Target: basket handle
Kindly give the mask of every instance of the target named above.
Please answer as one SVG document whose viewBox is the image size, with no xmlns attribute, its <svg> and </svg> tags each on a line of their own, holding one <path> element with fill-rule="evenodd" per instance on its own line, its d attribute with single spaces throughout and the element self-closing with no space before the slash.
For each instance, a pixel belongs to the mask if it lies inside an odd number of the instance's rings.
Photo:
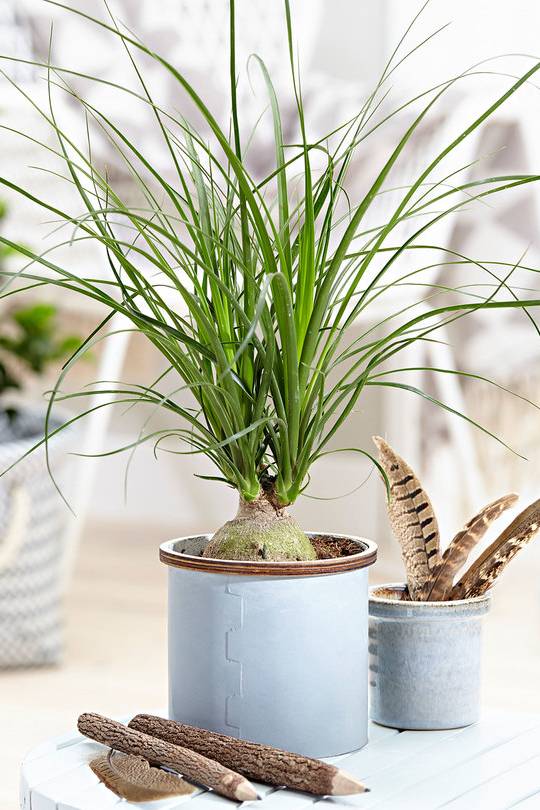
<svg viewBox="0 0 540 810">
<path fill-rule="evenodd" d="M 0 539 L 0 572 L 6 568 L 12 560 L 16 552 L 21 545 L 25 536 L 30 514 L 30 501 L 29 494 L 23 486 L 19 485 L 14 485 L 11 491 L 11 519 L 4 537 Z"/>
</svg>

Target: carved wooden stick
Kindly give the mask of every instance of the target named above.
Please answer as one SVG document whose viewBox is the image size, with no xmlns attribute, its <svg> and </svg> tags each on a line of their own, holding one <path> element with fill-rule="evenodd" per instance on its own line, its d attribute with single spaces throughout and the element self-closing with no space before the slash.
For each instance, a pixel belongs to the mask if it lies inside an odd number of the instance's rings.
<svg viewBox="0 0 540 810">
<path fill-rule="evenodd" d="M 317 795 L 347 795 L 369 791 L 359 780 L 332 765 L 324 763 L 318 760 L 283 751 L 269 746 L 235 738 L 150 715 L 139 714 L 130 721 L 129 727 L 161 739 L 173 744 L 185 746 L 257 781 L 279 786 L 287 787 Z"/>
<path fill-rule="evenodd" d="M 252 785 L 242 776 L 228 769 L 222 765 L 195 752 L 145 734 L 100 715 L 92 713 L 81 714 L 78 720 L 78 728 L 81 733 L 88 737 L 123 753 L 139 755 L 154 763 L 158 763 L 179 772 L 189 780 L 210 787 L 223 796 L 236 801 L 249 801 L 259 798 Z"/>
</svg>

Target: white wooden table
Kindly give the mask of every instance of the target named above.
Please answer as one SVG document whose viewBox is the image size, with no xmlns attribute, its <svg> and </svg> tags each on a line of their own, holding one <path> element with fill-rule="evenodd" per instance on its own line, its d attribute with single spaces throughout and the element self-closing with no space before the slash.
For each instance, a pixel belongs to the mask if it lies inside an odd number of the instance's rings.
<svg viewBox="0 0 540 810">
<path fill-rule="evenodd" d="M 443 807 L 449 810 L 540 810 L 540 716 L 487 714 L 477 725 L 461 730 L 429 732 L 403 732 L 372 725 L 369 744 L 360 751 L 337 758 L 342 767 L 361 779 L 371 788 L 371 792 L 348 798 L 322 799 L 305 794 L 256 784 L 262 800 L 254 805 L 259 810 L 300 810 L 318 803 L 338 808 L 377 808 L 381 810 L 435 810 Z M 25 810 L 101 810 L 138 808 L 142 810 L 216 810 L 235 806 L 212 792 L 201 790 L 189 796 L 148 803 L 134 804 L 122 801 L 101 784 L 88 766 L 88 760 L 104 748 L 74 733 L 44 743 L 30 752 L 23 762 L 21 774 L 21 807 Z"/>
</svg>

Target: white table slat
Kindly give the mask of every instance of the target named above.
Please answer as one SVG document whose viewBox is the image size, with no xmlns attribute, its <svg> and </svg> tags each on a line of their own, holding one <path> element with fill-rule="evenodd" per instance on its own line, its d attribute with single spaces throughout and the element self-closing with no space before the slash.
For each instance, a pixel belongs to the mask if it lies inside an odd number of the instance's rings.
<svg viewBox="0 0 540 810">
<path fill-rule="evenodd" d="M 469 795 L 469 792 L 507 771 L 511 772 L 523 762 L 540 752 L 540 727 L 525 731 L 495 747 L 441 773 L 437 773 L 399 794 L 400 810 L 420 810 L 424 808 L 431 810 L 437 807 L 455 806 L 450 803 L 462 796 Z M 476 808 L 476 804 L 470 804 L 470 808 Z M 538 786 L 540 789 L 540 769 Z M 434 796 L 438 797 L 434 804 Z"/>
<path fill-rule="evenodd" d="M 86 789 L 82 787 L 59 801 L 55 810 L 109 810 L 120 803 L 122 810 L 137 808 L 141 810 L 175 810 L 188 802 L 192 802 L 196 796 L 207 791 L 199 789 L 194 793 L 182 796 L 173 797 L 159 801 L 139 803 L 131 803 L 120 799 L 95 778 L 97 782 Z"/>
<path fill-rule="evenodd" d="M 35 759 L 37 759 L 49 753 L 54 753 L 58 748 L 56 741 L 49 740 L 40 744 L 32 749 L 25 757 L 25 763 L 29 762 Z"/>
<path fill-rule="evenodd" d="M 295 810 L 328 804 L 336 808 L 376 808 L 380 810 L 435 810 L 443 807 L 452 810 L 529 810 L 540 807 L 540 717 L 492 714 L 474 726 L 464 729 L 430 732 L 403 732 L 370 724 L 370 743 L 360 751 L 334 758 L 333 762 L 362 779 L 369 785 L 371 792 L 357 796 L 321 799 L 310 795 L 255 783 L 262 800 L 256 804 L 258 810 Z M 213 792 L 202 789 L 193 794 L 150 803 L 131 803 L 123 801 L 101 784 L 88 766 L 89 760 L 105 748 L 74 733 L 41 744 L 29 754 L 22 766 L 20 807 L 24 810 L 147 810 L 223 810 L 234 805 Z"/>
<path fill-rule="evenodd" d="M 256 809 L 265 808 L 276 810 L 303 810 L 303 808 L 313 807 L 316 797 L 310 794 L 282 789 L 277 789 L 264 799 L 263 802 L 257 802 Z"/>
<path fill-rule="evenodd" d="M 94 781 L 89 790 L 85 790 L 82 781 L 79 790 L 72 798 L 70 802 L 62 790 L 63 799 L 58 802 L 57 810 L 101 810 L 105 810 L 118 804 L 120 800 L 110 791 L 104 787 L 90 769 L 85 769 L 93 776 Z M 197 797 L 197 809 L 200 805 L 202 796 L 210 796 L 214 795 L 203 789 L 199 789 L 192 794 L 165 799 L 161 801 L 134 803 L 122 801 L 122 810 L 131 810 L 131 808 L 141 810 L 176 810 L 189 802 L 193 802 Z M 260 783 L 251 782 L 261 798 L 276 789 L 271 786 Z M 212 803 L 215 807 L 216 798 L 223 807 L 221 798 L 216 797 L 212 799 Z"/>
<path fill-rule="evenodd" d="M 36 759 L 24 763 L 24 775 L 27 783 L 31 789 L 42 785 L 58 776 L 62 776 L 72 770 L 82 770 L 93 757 L 105 749 L 98 744 L 86 741 L 58 751 L 50 752 Z"/>
<path fill-rule="evenodd" d="M 98 782 L 95 785 L 87 789 L 81 789 L 78 793 L 68 798 L 62 799 L 57 802 L 57 810 L 110 810 L 120 804 L 125 805 L 124 802 L 107 788 L 104 784 Z M 35 802 L 35 796 L 37 791 L 34 791 L 32 802 Z"/>
<path fill-rule="evenodd" d="M 518 766 L 497 776 L 489 781 L 446 805 L 449 810 L 490 810 L 505 810 L 515 804 L 516 800 L 530 796 L 531 792 L 540 789 L 540 754 L 522 763 Z"/>
<path fill-rule="evenodd" d="M 56 738 L 56 747 L 58 751 L 64 748 L 70 747 L 86 740 L 85 736 L 77 732 L 76 733 L 70 732 L 72 733 L 67 733 Z"/>
<path fill-rule="evenodd" d="M 67 807 L 71 805 L 77 806 L 87 789 L 95 789 L 102 786 L 87 764 L 86 765 L 82 768 L 73 770 L 57 776 L 45 783 L 40 784 L 39 789 L 32 791 L 32 797 L 31 810 L 57 810 L 60 803 L 64 803 Z M 102 805 L 105 810 L 115 803 L 103 794 L 104 801 Z"/>
<path fill-rule="evenodd" d="M 511 805 L 512 810 L 537 810 L 540 806 L 540 789 L 531 794 L 525 799 L 521 800 L 516 804 Z"/>
<path fill-rule="evenodd" d="M 291 808 L 291 810 L 300 810 L 300 808 L 310 807 L 317 802 L 317 798 L 310 794 L 274 788 L 261 795 L 263 800 L 257 803 L 257 810 L 262 810 L 268 808 Z M 385 727 L 370 723 L 369 734 L 370 744 L 362 750 L 366 751 L 374 746 L 378 746 L 392 738 L 399 736 L 399 732 L 395 729 Z M 346 754 L 327 760 L 350 772 L 349 765 L 351 758 L 357 756 L 359 751 L 354 754 Z M 197 810 L 200 805 L 196 804 Z"/>
<path fill-rule="evenodd" d="M 401 758 L 396 768 L 390 755 L 385 768 L 365 779 L 372 792 L 348 798 L 336 799 L 336 803 L 345 807 L 376 808 L 380 810 L 395 810 L 397 801 L 399 809 L 432 810 L 438 806 L 433 789 L 423 804 L 418 800 L 417 786 L 428 778 L 433 780 L 435 791 L 438 776 L 475 757 L 510 740 L 522 731 L 538 725 L 539 718 L 493 716 L 485 718 L 478 724 L 458 731 L 432 745 L 417 755 L 415 738 L 419 734 L 425 735 L 430 733 L 409 731 L 401 733 L 396 740 L 396 745 L 407 750 L 412 746 L 413 755 Z M 469 810 L 476 810 L 473 805 Z M 435 732 L 442 735 L 446 732 Z"/>
<path fill-rule="evenodd" d="M 260 797 L 262 799 L 276 789 L 274 786 L 257 782 L 250 780 L 250 782 L 253 786 L 257 793 Z M 260 807 L 260 804 L 256 805 Z"/>
<path fill-rule="evenodd" d="M 372 743 L 388 737 L 393 737 L 399 732 L 395 729 L 376 724 L 377 723 L 369 722 L 369 743 Z M 350 756 L 350 754 L 345 754 L 339 759 Z"/>
<path fill-rule="evenodd" d="M 23 773 L 22 772 L 20 776 L 19 787 L 19 804 L 20 810 L 31 810 L 30 806 L 31 800 L 31 793 L 30 788 L 27 782 Z"/>
<path fill-rule="evenodd" d="M 235 810 L 235 808 L 245 806 L 246 810 L 251 807 L 257 807 L 258 810 L 259 803 L 255 804 L 247 803 L 243 806 L 223 798 L 211 791 L 207 791 L 200 794 L 192 799 L 193 805 L 189 804 L 185 807 L 181 806 L 181 810 L 210 810 L 226 810 L 227 806 L 231 810 Z M 150 803 L 147 808 L 151 808 Z M 137 807 L 140 805 L 131 805 Z"/>
<path fill-rule="evenodd" d="M 438 745 L 459 733 L 461 730 L 446 730 L 444 731 L 425 731 L 413 732 L 404 739 L 404 733 L 397 733 L 393 736 L 370 744 L 365 748 L 347 757 L 340 763 L 340 767 L 363 781 L 367 781 L 380 772 L 386 770 L 391 762 L 393 769 L 399 768 L 401 762 L 422 755 L 425 750 Z"/>
<path fill-rule="evenodd" d="M 195 793 L 182 796 L 173 797 L 158 801 L 134 803 L 121 801 L 121 809 L 128 808 L 139 808 L 139 810 L 176 810 L 176 808 L 182 808 L 187 805 L 191 807 L 194 799 L 209 795 L 208 791 L 200 789 Z"/>
</svg>

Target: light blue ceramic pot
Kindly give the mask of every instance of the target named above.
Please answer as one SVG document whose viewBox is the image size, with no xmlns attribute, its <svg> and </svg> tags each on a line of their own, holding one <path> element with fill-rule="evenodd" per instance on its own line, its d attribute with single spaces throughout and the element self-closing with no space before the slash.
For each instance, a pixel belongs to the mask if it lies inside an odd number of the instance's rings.
<svg viewBox="0 0 540 810">
<path fill-rule="evenodd" d="M 428 730 L 464 727 L 478 721 L 480 702 L 481 651 L 482 619 L 490 607 L 490 595 L 470 599 L 440 602 L 421 602 L 407 601 L 377 596 L 379 588 L 403 592 L 404 586 L 400 584 L 371 587 L 369 603 L 369 635 L 370 717 L 376 722 L 399 729 Z"/>
<path fill-rule="evenodd" d="M 251 562 L 212 560 L 199 556 L 210 536 L 200 536 L 171 541 L 161 546 L 160 557 L 169 567 L 169 711 L 171 719 L 315 757 L 332 756 L 358 749 L 367 742 L 367 652 L 368 592 L 367 567 L 376 560 L 376 545 L 354 537 L 360 548 L 356 555 L 312 562 Z"/>
</svg>

